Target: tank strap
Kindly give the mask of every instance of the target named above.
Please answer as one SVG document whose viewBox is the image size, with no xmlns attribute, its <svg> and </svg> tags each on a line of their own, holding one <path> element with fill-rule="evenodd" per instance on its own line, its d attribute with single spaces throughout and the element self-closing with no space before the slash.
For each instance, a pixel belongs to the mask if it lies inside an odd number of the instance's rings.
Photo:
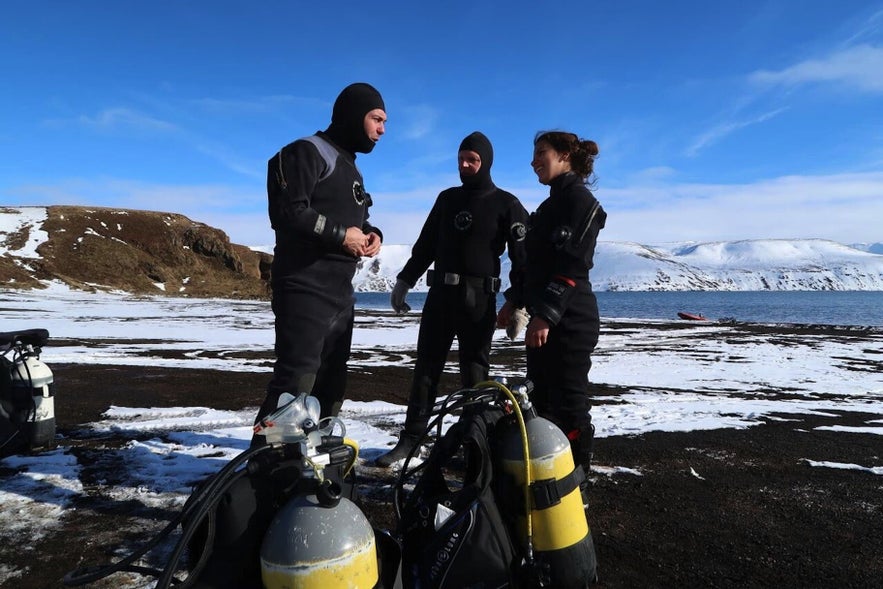
<svg viewBox="0 0 883 589">
<path fill-rule="evenodd" d="M 539 510 L 546 509 L 560 503 L 562 499 L 579 487 L 580 483 L 586 480 L 586 476 L 582 467 L 577 465 L 571 473 L 560 479 L 546 479 L 533 482 L 531 485 L 534 507 Z"/>
</svg>

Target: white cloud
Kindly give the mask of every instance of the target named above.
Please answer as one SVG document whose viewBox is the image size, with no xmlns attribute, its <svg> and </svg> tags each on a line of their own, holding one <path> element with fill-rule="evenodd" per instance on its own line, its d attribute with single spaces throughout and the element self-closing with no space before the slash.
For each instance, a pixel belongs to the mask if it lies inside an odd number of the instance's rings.
<svg viewBox="0 0 883 589">
<path fill-rule="evenodd" d="M 751 80 L 759 83 L 771 85 L 796 85 L 804 83 L 839 83 L 868 92 L 877 93 L 883 92 L 883 48 L 864 44 L 842 50 L 822 58 L 806 60 L 778 71 L 760 70 L 751 75 Z"/>
<path fill-rule="evenodd" d="M 108 130 L 133 128 L 144 130 L 166 132 L 172 132 L 177 130 L 177 125 L 155 118 L 132 109 L 119 107 L 106 109 L 91 117 L 84 115 L 78 117 L 77 122 L 84 126 Z"/>
<path fill-rule="evenodd" d="M 817 176 L 787 176 L 763 180 L 755 183 L 726 185 L 704 184 L 635 185 L 616 189 L 605 188 L 595 192 L 609 214 L 607 225 L 601 236 L 602 240 L 647 243 L 693 240 L 697 241 L 772 238 L 824 238 L 846 243 L 881 241 L 878 219 L 883 218 L 883 172 Z"/>
<path fill-rule="evenodd" d="M 426 105 L 408 106 L 402 110 L 403 123 L 402 127 L 398 132 L 403 137 L 408 140 L 419 140 L 431 134 L 435 128 L 435 125 L 438 118 L 438 111 L 433 107 Z M 395 125 L 395 121 L 391 121 L 391 125 Z"/>
<path fill-rule="evenodd" d="M 703 133 L 696 138 L 686 151 L 686 155 L 690 157 L 695 157 L 703 149 L 722 140 L 725 137 L 739 130 L 749 126 L 765 122 L 777 116 L 788 109 L 786 108 L 780 108 L 762 114 L 751 119 L 727 121 L 716 126 Z"/>
<path fill-rule="evenodd" d="M 266 165 L 263 161 L 257 162 L 253 160 L 247 160 L 238 155 L 228 146 L 222 143 L 193 137 L 193 147 L 200 152 L 219 162 L 232 171 L 247 177 L 259 180 L 262 186 L 266 178 Z"/>
</svg>

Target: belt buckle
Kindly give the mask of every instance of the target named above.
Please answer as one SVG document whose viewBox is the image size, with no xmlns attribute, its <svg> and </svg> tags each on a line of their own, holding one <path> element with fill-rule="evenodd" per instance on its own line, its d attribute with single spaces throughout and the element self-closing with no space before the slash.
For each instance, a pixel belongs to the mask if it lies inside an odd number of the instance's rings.
<svg viewBox="0 0 883 589">
<path fill-rule="evenodd" d="M 444 284 L 449 285 L 460 285 L 460 275 L 455 273 L 451 273 L 445 272 L 444 275 Z"/>
</svg>

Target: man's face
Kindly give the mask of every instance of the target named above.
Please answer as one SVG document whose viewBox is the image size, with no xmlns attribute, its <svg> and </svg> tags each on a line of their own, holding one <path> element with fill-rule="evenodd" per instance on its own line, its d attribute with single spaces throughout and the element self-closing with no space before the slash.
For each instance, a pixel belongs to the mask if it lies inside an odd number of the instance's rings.
<svg viewBox="0 0 883 589">
<path fill-rule="evenodd" d="M 376 144 L 385 132 L 385 123 L 387 119 L 387 115 L 383 109 L 378 108 L 368 112 L 365 116 L 364 121 L 364 128 L 366 136 L 373 142 Z"/>
<path fill-rule="evenodd" d="M 464 176 L 472 176 L 476 175 L 481 167 L 481 157 L 477 152 L 469 150 L 462 150 L 458 152 L 458 166 L 460 174 Z"/>
</svg>

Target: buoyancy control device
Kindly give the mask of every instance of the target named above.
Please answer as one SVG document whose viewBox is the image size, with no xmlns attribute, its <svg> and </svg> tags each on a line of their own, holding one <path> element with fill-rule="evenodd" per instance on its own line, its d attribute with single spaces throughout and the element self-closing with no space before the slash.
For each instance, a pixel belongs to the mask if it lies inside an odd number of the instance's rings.
<svg viewBox="0 0 883 589">
<path fill-rule="evenodd" d="M 54 398 L 55 392 L 54 377 L 50 368 L 40 360 L 40 354 L 49 337 L 49 332 L 43 328 L 0 333 L 0 457 L 20 451 L 52 447 L 55 443 L 56 425 Z"/>
<path fill-rule="evenodd" d="M 227 464 L 221 471 L 199 484 L 180 513 L 154 539 L 115 564 L 74 570 L 63 579 L 67 586 L 85 585 L 119 571 L 132 571 L 157 577 L 156 589 L 166 589 L 171 586 L 204 589 L 394 589 L 398 575 L 400 546 L 387 531 L 375 530 L 353 500 L 352 470 L 358 455 L 358 444 L 346 437 L 343 422 L 335 417 L 319 420 L 319 400 L 303 392 L 296 397 L 286 393 L 280 396 L 278 409 L 255 425 L 254 433 L 265 438 L 265 444 L 255 444 Z M 133 565 L 180 526 L 180 534 L 162 570 Z M 180 578 L 186 554 L 187 575 Z"/>
<path fill-rule="evenodd" d="M 402 544 L 402 576 L 405 587 L 428 589 L 450 589 L 467 586 L 479 589 L 554 587 L 562 589 L 587 587 L 596 578 L 596 556 L 580 487 L 586 476 L 581 466 L 575 466 L 567 437 L 555 424 L 537 415 L 529 400 L 529 383 L 510 390 L 502 382 L 490 381 L 450 394 L 435 410 L 424 439 L 456 410 L 462 415 L 437 439 L 428 458 L 416 466 L 411 466 L 419 445 L 406 459 L 395 488 L 395 504 Z M 410 493 L 405 490 L 416 480 Z"/>
</svg>

